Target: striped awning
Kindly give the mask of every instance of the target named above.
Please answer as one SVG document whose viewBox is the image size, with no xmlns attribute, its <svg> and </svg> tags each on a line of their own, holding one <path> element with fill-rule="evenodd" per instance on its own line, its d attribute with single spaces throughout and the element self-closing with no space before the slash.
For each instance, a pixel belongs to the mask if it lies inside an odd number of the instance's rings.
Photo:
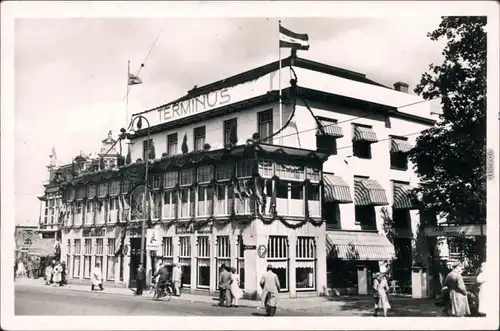
<svg viewBox="0 0 500 331">
<path fill-rule="evenodd" d="M 345 203 L 352 203 L 353 201 L 351 196 L 350 189 L 348 185 L 341 177 L 331 174 L 323 173 L 324 187 L 324 202 Z"/>
<path fill-rule="evenodd" d="M 398 183 L 394 183 L 393 190 L 393 209 L 417 209 L 417 201 L 411 198 L 410 192 L 412 189 L 410 185 Z"/>
<path fill-rule="evenodd" d="M 389 205 L 385 190 L 383 188 L 376 180 L 364 179 L 356 179 L 354 186 L 355 195 L 354 200 L 356 206 L 363 206 L 367 205 L 376 206 L 380 206 Z"/>
<path fill-rule="evenodd" d="M 391 260 L 395 258 L 395 251 L 394 247 L 385 235 L 373 232 L 339 231 L 326 231 L 326 243 L 327 255 L 334 258 L 342 260 L 379 261 Z"/>
<path fill-rule="evenodd" d="M 365 127 L 363 126 L 356 125 L 355 124 L 354 129 L 353 141 L 363 141 L 367 142 L 374 143 L 378 141 L 376 134 L 372 128 Z"/>
<path fill-rule="evenodd" d="M 31 245 L 28 249 L 28 255 L 37 256 L 53 256 L 55 253 L 55 249 L 54 247 L 55 243 L 55 239 L 43 239 L 39 238 L 35 240 L 33 240 Z"/>
<path fill-rule="evenodd" d="M 408 153 L 413 147 L 413 146 L 409 144 L 407 140 L 392 138 L 391 141 L 391 148 L 390 152 L 393 153 L 401 152 L 404 153 Z"/>
<path fill-rule="evenodd" d="M 344 136 L 343 133 L 342 129 L 336 122 L 325 120 L 319 119 L 319 121 L 323 128 L 325 136 L 326 135 L 337 138 L 341 138 Z M 318 134 L 321 134 L 321 131 L 318 127 Z"/>
</svg>

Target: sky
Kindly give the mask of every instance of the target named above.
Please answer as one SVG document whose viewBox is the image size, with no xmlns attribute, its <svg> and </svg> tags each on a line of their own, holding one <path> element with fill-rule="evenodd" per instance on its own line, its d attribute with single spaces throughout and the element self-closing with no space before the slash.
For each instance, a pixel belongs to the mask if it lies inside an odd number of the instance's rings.
<svg viewBox="0 0 500 331">
<path fill-rule="evenodd" d="M 109 130 L 113 131 L 114 137 L 125 123 L 127 62 L 131 60 L 131 71 L 136 72 L 145 60 L 145 64 L 140 73 L 143 84 L 134 86 L 129 95 L 129 114 L 155 107 L 182 96 L 195 85 L 201 86 L 273 61 L 278 59 L 278 18 L 90 18 L 68 19 L 17 19 L 15 25 L 15 181 L 16 224 L 37 223 L 40 209 L 37 197 L 43 194 L 42 183 L 49 178 L 46 166 L 53 146 L 56 150 L 59 162 L 64 165 L 81 152 L 97 153 Z M 397 80 L 409 83 L 411 92 L 431 63 L 441 63 L 443 44 L 429 40 L 426 34 L 439 27 L 440 17 L 409 16 L 397 18 L 288 18 L 282 20 L 283 26 L 295 32 L 309 34 L 310 51 L 298 53 L 301 57 L 366 74 L 368 78 L 391 87 Z M 289 54 L 283 50 L 283 58 Z"/>
</svg>

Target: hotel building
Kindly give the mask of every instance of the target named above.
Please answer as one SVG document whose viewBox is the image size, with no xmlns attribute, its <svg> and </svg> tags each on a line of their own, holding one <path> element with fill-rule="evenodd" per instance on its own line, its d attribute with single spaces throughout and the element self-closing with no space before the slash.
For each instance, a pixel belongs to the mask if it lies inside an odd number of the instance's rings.
<svg viewBox="0 0 500 331">
<path fill-rule="evenodd" d="M 268 264 L 273 265 L 281 283 L 283 295 L 291 297 L 326 294 L 331 289 L 367 294 L 372 272 L 383 270 L 391 263 L 394 278 L 411 285 L 416 282 L 411 267 L 432 268 L 433 245 L 427 241 L 420 245 L 416 239 L 421 218 L 435 219 L 427 212 L 418 210 L 406 192 L 419 183 L 406 156 L 420 132 L 434 125 L 428 104 L 418 97 L 407 93 L 408 85 L 398 82 L 393 89 L 374 82 L 362 74 L 295 57 L 283 58 L 281 76 L 277 61 L 189 91 L 185 96 L 167 104 L 133 115 L 148 119 L 129 136 L 129 165 L 118 162 L 115 167 L 99 171 L 83 171 L 61 182 L 60 191 L 64 193 L 61 256 L 67 259 L 71 277 L 78 279 L 88 278 L 93 264 L 100 259 L 106 280 L 124 286 L 134 287 L 137 264 L 140 259 L 141 224 L 144 219 L 160 241 L 159 249 L 147 252 L 146 267 L 149 276 L 161 260 L 171 264 L 179 261 L 183 270 L 182 286 L 186 291 L 214 293 L 218 287 L 218 270 L 221 263 L 238 268 L 247 297 L 258 298 L 260 291 L 259 281 Z M 146 159 L 148 159 L 148 184 L 151 190 L 149 218 L 143 212 L 142 205 Z M 282 106 L 280 111 L 278 86 L 282 87 Z M 419 284 L 425 282 L 425 273 L 419 272 Z"/>
</svg>

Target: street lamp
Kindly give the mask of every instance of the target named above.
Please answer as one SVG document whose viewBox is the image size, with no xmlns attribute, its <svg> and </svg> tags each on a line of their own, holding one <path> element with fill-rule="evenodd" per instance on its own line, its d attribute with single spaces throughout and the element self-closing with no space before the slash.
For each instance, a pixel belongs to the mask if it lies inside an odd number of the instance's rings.
<svg viewBox="0 0 500 331">
<path fill-rule="evenodd" d="M 146 219 L 149 219 L 150 215 L 150 202 L 148 198 L 148 168 L 149 164 L 150 138 L 150 124 L 146 117 L 140 115 L 136 115 L 131 121 L 129 128 L 133 130 L 135 122 L 139 131 L 142 127 L 142 120 L 146 121 L 147 127 L 147 134 L 145 160 L 145 183 L 144 187 L 143 208 L 145 207 L 146 209 L 143 213 L 143 218 L 141 226 L 141 253 L 140 262 L 144 267 L 145 247 L 145 227 Z M 121 132 L 125 135 L 126 130 L 122 128 Z"/>
</svg>

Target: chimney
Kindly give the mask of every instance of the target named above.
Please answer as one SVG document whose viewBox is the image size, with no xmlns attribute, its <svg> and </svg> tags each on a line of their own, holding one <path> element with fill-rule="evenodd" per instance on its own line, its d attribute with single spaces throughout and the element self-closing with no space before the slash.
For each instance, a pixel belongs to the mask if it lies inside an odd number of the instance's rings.
<svg viewBox="0 0 500 331">
<path fill-rule="evenodd" d="M 408 93 L 408 91 L 409 85 L 403 82 L 402 82 L 399 81 L 394 84 L 394 89 L 401 92 Z"/>
</svg>

